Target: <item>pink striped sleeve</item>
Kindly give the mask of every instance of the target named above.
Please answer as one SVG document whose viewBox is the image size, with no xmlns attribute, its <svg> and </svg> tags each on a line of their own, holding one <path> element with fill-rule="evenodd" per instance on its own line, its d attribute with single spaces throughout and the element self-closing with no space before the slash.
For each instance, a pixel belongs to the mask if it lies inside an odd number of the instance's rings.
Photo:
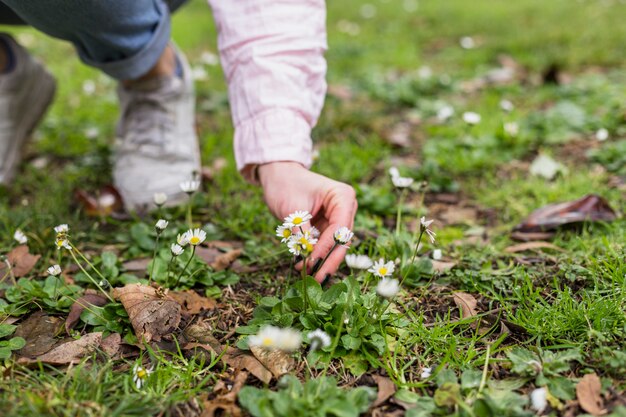
<svg viewBox="0 0 626 417">
<path fill-rule="evenodd" d="M 247 180 L 252 181 L 251 166 L 276 161 L 294 161 L 310 167 L 312 153 L 311 130 L 316 123 L 323 105 L 326 88 L 326 62 L 323 55 L 327 47 L 325 20 L 326 10 L 324 0 L 210 0 L 218 30 L 218 41 L 223 68 L 228 83 L 230 104 L 235 131 L 234 146 L 237 166 Z"/>
</svg>

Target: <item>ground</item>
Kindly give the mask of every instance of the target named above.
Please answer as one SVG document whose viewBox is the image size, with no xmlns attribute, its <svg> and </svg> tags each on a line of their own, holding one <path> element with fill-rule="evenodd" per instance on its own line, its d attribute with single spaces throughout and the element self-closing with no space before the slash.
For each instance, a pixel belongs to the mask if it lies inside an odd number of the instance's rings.
<svg viewBox="0 0 626 417">
<path fill-rule="evenodd" d="M 0 254 L 16 256 L 13 234 L 18 228 L 27 234 L 30 253 L 41 256 L 34 265 L 0 276 L 0 349 L 19 333 L 29 344 L 1 362 L 0 407 L 6 416 L 82 416 L 211 415 L 216 407 L 247 415 L 394 415 L 533 416 L 529 394 L 538 387 L 547 387 L 546 415 L 626 415 L 626 297 L 625 222 L 621 219 L 626 193 L 626 71 L 624 49 L 626 4 L 619 1 L 488 1 L 346 0 L 328 3 L 329 95 L 314 136 L 318 156 L 312 169 L 355 186 L 359 201 L 352 252 L 397 261 L 395 277 L 402 280 L 402 292 L 388 303 L 374 296 L 372 275 L 343 267 L 324 289 L 309 281 L 309 310 L 303 311 L 300 277 L 290 271 L 290 257 L 273 232 L 278 223 L 264 206 L 259 189 L 243 182 L 234 165 L 226 88 L 216 54 L 215 30 L 207 4 L 194 0 L 174 17 L 173 35 L 196 69 L 198 101 L 198 124 L 204 165 L 211 168 L 204 189 L 193 198 L 193 220 L 208 233 L 207 242 L 179 284 L 162 282 L 170 255 L 164 245 L 187 227 L 186 208 L 167 210 L 144 217 L 92 215 L 76 190 L 92 195 L 111 182 L 109 158 L 116 116 L 115 83 L 79 63 L 70 46 L 28 29 L 13 30 L 24 45 L 45 62 L 60 82 L 56 102 L 37 132 L 15 184 L 0 191 Z M 92 274 L 88 259 L 114 288 L 147 278 L 146 263 L 155 249 L 153 225 L 159 216 L 169 220 L 155 267 L 157 281 L 175 297 L 199 295 L 183 304 L 181 321 L 159 341 L 138 344 L 123 295 L 105 307 L 86 309 L 67 334 L 63 326 L 73 303 L 87 288 L 98 289 L 72 258 L 54 248 L 54 225 L 69 223 L 72 243 L 87 257 L 80 263 Z M 560 228 L 552 236 L 520 236 L 533 242 L 519 247 L 512 230 L 536 209 L 551 203 L 571 201 L 592 194 L 602 197 L 618 215 L 613 219 Z M 246 337 L 265 324 L 295 327 L 306 332 L 322 326 L 333 338 L 333 345 L 319 352 L 263 360 L 247 353 Z M 387 169 L 394 166 L 417 181 L 403 195 L 401 225 L 396 233 L 399 192 L 393 189 Z M 424 238 L 415 262 L 411 262 L 421 215 L 434 220 L 435 244 Z M 148 307 L 178 306 L 164 290 L 145 287 Z M 277 383 L 267 368 L 284 364 L 296 378 Z M 133 381 L 133 367 L 141 362 L 151 372 L 140 389 Z M 47 277 L 46 268 L 58 262 L 64 270 L 61 280 Z M 96 349 L 75 345 L 68 360 L 67 344 L 97 338 Z M 481 121 L 473 126 L 462 119 L 463 112 L 479 113 Z M 44 356 L 51 346 L 61 346 L 60 357 Z M 558 164 L 556 173 L 536 174 L 553 162 Z M 448 119 L 441 116 L 447 105 L 455 109 Z M 435 249 L 441 249 L 442 259 L 434 261 Z M 307 382 L 304 395 L 297 381 Z M 502 99 L 513 107 L 503 110 Z M 549 163 L 535 160 L 543 154 Z"/>
</svg>

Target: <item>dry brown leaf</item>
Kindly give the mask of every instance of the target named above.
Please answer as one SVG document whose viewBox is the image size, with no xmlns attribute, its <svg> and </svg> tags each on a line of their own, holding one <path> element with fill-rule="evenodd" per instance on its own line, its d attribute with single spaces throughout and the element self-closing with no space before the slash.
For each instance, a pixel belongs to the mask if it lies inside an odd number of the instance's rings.
<svg viewBox="0 0 626 417">
<path fill-rule="evenodd" d="M 6 255 L 7 261 L 10 265 L 10 270 L 5 262 L 0 262 L 0 282 L 5 281 L 8 276 L 12 276 L 16 278 L 22 277 L 30 273 L 41 256 L 39 255 L 33 255 L 29 253 L 29 249 L 27 245 L 21 245 L 16 247 Z"/>
<path fill-rule="evenodd" d="M 543 249 L 543 248 L 556 250 L 562 252 L 565 250 L 553 244 L 548 242 L 542 241 L 530 241 L 532 242 L 527 242 L 510 246 L 504 249 L 505 252 L 510 253 L 522 252 L 524 251 L 538 249 Z"/>
<path fill-rule="evenodd" d="M 180 304 L 184 313 L 190 315 L 195 315 L 204 310 L 210 310 L 216 308 L 216 300 L 201 296 L 196 292 L 192 290 L 185 290 L 187 291 L 171 292 L 169 294 L 174 300 Z"/>
<path fill-rule="evenodd" d="M 181 306 L 169 296 L 165 294 L 163 290 L 139 284 L 129 284 L 121 288 L 115 288 L 113 291 L 114 298 L 119 299 L 127 312 L 136 335 L 139 340 L 147 342 L 152 341 L 160 341 L 163 336 L 168 335 L 176 329 L 181 319 Z"/>
<path fill-rule="evenodd" d="M 248 373 L 244 371 L 240 371 L 236 376 L 231 389 L 211 400 L 204 400 L 204 410 L 200 417 L 214 417 L 220 415 L 225 415 L 233 417 L 239 417 L 243 415 L 240 409 L 236 403 L 237 396 L 239 392 L 244 385 L 248 377 Z"/>
<path fill-rule="evenodd" d="M 210 265 L 223 253 L 217 249 L 213 247 L 206 248 L 199 246 L 196 248 L 195 255 L 201 259 L 206 263 Z"/>
<path fill-rule="evenodd" d="M 221 271 L 226 269 L 244 252 L 240 249 L 235 249 L 220 255 L 209 265 L 216 271 Z"/>
<path fill-rule="evenodd" d="M 63 320 L 57 317 L 49 316 L 42 312 L 36 312 L 29 317 L 23 322 L 17 326 L 14 336 L 26 339 L 26 345 L 16 353 L 22 356 L 35 357 L 43 354 L 51 350 L 56 342 L 55 337 L 63 327 Z"/>
<path fill-rule="evenodd" d="M 607 410 L 603 408 L 603 401 L 601 395 L 601 382 L 599 377 L 595 373 L 591 373 L 584 376 L 576 386 L 576 394 L 581 408 L 594 416 L 601 416 L 607 413 Z"/>
<path fill-rule="evenodd" d="M 99 190 L 93 195 L 82 189 L 77 189 L 75 192 L 75 196 L 79 203 L 84 209 L 85 213 L 89 216 L 98 217 L 108 216 L 114 213 L 123 211 L 123 205 L 122 198 L 116 188 L 108 184 Z"/>
<path fill-rule="evenodd" d="M 250 349 L 253 354 L 265 368 L 266 368 L 273 374 L 275 378 L 278 378 L 294 369 L 295 367 L 295 360 L 292 355 L 283 351 L 276 349 L 265 349 L 255 346 L 251 346 Z"/>
<path fill-rule="evenodd" d="M 101 307 L 108 303 L 108 299 L 103 294 L 94 292 L 95 291 L 87 289 L 83 296 L 79 297 L 72 305 L 65 323 L 66 332 L 69 334 L 71 329 L 78 323 L 80 316 L 84 310 L 93 306 Z"/>
<path fill-rule="evenodd" d="M 438 272 L 440 273 L 445 272 L 451 269 L 457 265 L 457 262 L 452 261 L 448 262 L 449 261 L 443 261 L 431 260 L 432 266 L 433 271 Z"/>
<path fill-rule="evenodd" d="M 515 240 L 524 242 L 535 241 L 539 240 L 550 239 L 554 237 L 556 233 L 554 232 L 527 232 L 529 233 L 516 231 L 511 234 L 511 238 Z"/>
<path fill-rule="evenodd" d="M 147 269 L 147 267 L 151 260 L 151 258 L 141 258 L 139 259 L 131 260 L 123 263 L 122 266 L 125 271 L 130 272 L 145 272 Z"/>
<path fill-rule="evenodd" d="M 120 349 L 122 342 L 121 335 L 118 333 L 111 333 L 110 335 L 102 339 L 100 346 L 101 350 L 110 358 L 116 357 Z"/>
<path fill-rule="evenodd" d="M 461 292 L 457 292 L 453 294 L 455 304 L 461 309 L 462 314 L 462 318 L 474 317 L 478 314 L 477 309 L 477 301 L 474 296 L 467 293 Z"/>
<path fill-rule="evenodd" d="M 396 390 L 396 385 L 388 377 L 384 377 L 379 375 L 373 375 L 372 378 L 376 381 L 378 388 L 377 398 L 371 407 L 376 407 L 384 403 L 395 394 Z"/>
<path fill-rule="evenodd" d="M 84 357 L 93 353 L 100 344 L 102 339 L 102 332 L 90 333 L 83 336 L 79 339 L 70 341 L 57 346 L 48 352 L 33 359 L 29 358 L 20 358 L 17 363 L 26 364 L 40 362 L 49 364 L 58 365 L 73 364 L 77 363 Z"/>
<path fill-rule="evenodd" d="M 384 137 L 387 141 L 389 143 L 398 147 L 407 148 L 411 146 L 411 139 L 410 137 L 412 128 L 410 124 L 405 122 L 402 122 L 392 127 L 390 131 L 385 133 Z"/>
<path fill-rule="evenodd" d="M 444 222 L 451 225 L 472 223 L 475 222 L 478 216 L 478 210 L 472 207 L 468 207 L 450 206 L 447 210 L 443 212 L 439 215 Z"/>
</svg>

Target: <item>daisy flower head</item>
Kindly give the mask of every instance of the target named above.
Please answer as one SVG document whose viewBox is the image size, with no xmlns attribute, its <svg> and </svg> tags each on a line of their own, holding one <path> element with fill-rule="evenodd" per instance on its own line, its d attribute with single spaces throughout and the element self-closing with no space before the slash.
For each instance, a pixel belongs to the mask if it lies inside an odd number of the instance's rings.
<svg viewBox="0 0 626 417">
<path fill-rule="evenodd" d="M 429 379 L 432 373 L 432 367 L 425 367 L 423 368 L 422 368 L 420 376 L 421 379 Z"/>
<path fill-rule="evenodd" d="M 530 396 L 531 404 L 531 408 L 532 408 L 539 413 L 543 412 L 543 411 L 547 406 L 547 390 L 544 386 L 536 389 L 531 392 Z"/>
<path fill-rule="evenodd" d="M 319 229 L 314 226 L 311 226 L 311 228 L 309 230 L 310 233 L 313 238 L 319 238 L 321 233 Z"/>
<path fill-rule="evenodd" d="M 320 329 L 317 329 L 308 333 L 307 337 L 310 343 L 310 348 L 312 352 L 316 350 L 325 348 L 331 346 L 331 339 L 329 335 L 324 331 Z"/>
<path fill-rule="evenodd" d="M 27 236 L 19 229 L 17 229 L 14 233 L 13 238 L 20 244 L 26 244 L 28 240 Z"/>
<path fill-rule="evenodd" d="M 376 277 L 384 278 L 392 275 L 395 269 L 395 265 L 393 261 L 385 262 L 385 260 L 381 258 L 373 264 L 373 266 L 367 271 L 373 273 Z"/>
<path fill-rule="evenodd" d="M 348 228 L 344 226 L 336 230 L 333 236 L 335 241 L 337 244 L 346 245 L 350 242 L 354 235 L 354 233 Z"/>
<path fill-rule="evenodd" d="M 400 175 L 400 173 L 397 167 L 394 166 L 389 168 L 388 172 L 391 177 L 399 177 Z"/>
<path fill-rule="evenodd" d="M 464 112 L 462 116 L 463 120 L 469 125 L 476 125 L 481 122 L 481 118 L 480 114 L 473 112 Z"/>
<path fill-rule="evenodd" d="M 395 279 L 383 278 L 378 282 L 376 289 L 376 293 L 382 297 L 387 298 L 391 298 L 395 296 L 400 291 L 399 281 Z"/>
<path fill-rule="evenodd" d="M 200 181 L 196 180 L 193 180 L 189 181 L 185 181 L 179 184 L 182 191 L 190 195 L 198 191 L 198 190 L 200 186 Z"/>
<path fill-rule="evenodd" d="M 189 244 L 190 237 L 188 232 L 185 232 L 185 233 L 177 235 L 177 244 L 181 246 L 181 247 L 185 247 L 188 243 Z"/>
<path fill-rule="evenodd" d="M 145 368 L 137 364 L 133 368 L 132 372 L 133 374 L 133 381 L 137 389 L 141 389 L 147 380 L 149 376 L 153 370 L 152 368 Z"/>
<path fill-rule="evenodd" d="M 170 248 L 171 250 L 172 255 L 176 257 L 181 255 L 184 252 L 184 248 L 180 245 L 176 243 L 172 243 Z"/>
<path fill-rule="evenodd" d="M 62 272 L 62 271 L 59 265 L 57 264 L 54 265 L 47 268 L 47 270 L 48 274 L 52 276 L 57 276 L 61 274 Z"/>
<path fill-rule="evenodd" d="M 433 260 L 437 260 L 437 261 L 442 259 L 443 254 L 441 249 L 435 249 L 434 251 L 433 249 L 432 258 Z"/>
<path fill-rule="evenodd" d="M 155 226 L 156 229 L 158 233 L 159 233 L 166 229 L 169 223 L 169 222 L 163 219 L 159 219 L 161 220 L 158 220 Z"/>
<path fill-rule="evenodd" d="M 288 227 L 298 227 L 302 226 L 307 223 L 312 219 L 312 215 L 307 211 L 301 211 L 299 210 L 287 216 L 284 220 L 285 221 L 284 225 Z"/>
<path fill-rule="evenodd" d="M 609 131 L 605 128 L 601 128 L 596 131 L 595 136 L 598 141 L 606 141 L 609 137 Z"/>
<path fill-rule="evenodd" d="M 501 109 L 504 111 L 509 112 L 513 111 L 514 109 L 514 105 L 511 101 L 506 99 L 502 99 L 499 104 Z"/>
<path fill-rule="evenodd" d="M 53 228 L 57 234 L 68 234 L 69 232 L 69 226 L 66 224 L 61 224 Z"/>
<path fill-rule="evenodd" d="M 446 105 L 442 107 L 437 111 L 436 117 L 439 122 L 444 122 L 454 115 L 454 108 L 448 105 Z"/>
<path fill-rule="evenodd" d="M 280 328 L 273 326 L 264 326 L 256 335 L 248 336 L 248 345 L 259 347 L 266 349 L 276 349 L 289 352 L 297 350 L 301 345 L 302 341 L 302 337 L 299 331 L 289 328 Z"/>
<path fill-rule="evenodd" d="M 70 244 L 68 239 L 64 237 L 57 237 L 56 241 L 55 239 L 55 244 L 58 250 L 59 249 L 64 248 L 68 250 L 71 250 L 72 248 Z"/>
<path fill-rule="evenodd" d="M 188 241 L 192 246 L 196 246 L 202 243 L 206 238 L 206 232 L 201 229 L 197 228 L 195 229 L 191 229 L 185 233 L 188 235 Z"/>
<path fill-rule="evenodd" d="M 425 217 L 421 217 L 420 222 L 420 227 L 422 231 L 426 233 L 429 237 L 430 241 L 434 244 L 436 235 L 430 228 L 430 225 L 435 221 L 433 220 L 428 220 L 427 221 Z"/>
<path fill-rule="evenodd" d="M 373 266 L 373 261 L 366 255 L 349 254 L 345 256 L 345 262 L 349 268 L 354 269 L 365 270 Z"/>
<path fill-rule="evenodd" d="M 281 243 L 289 242 L 288 241 L 291 236 L 292 236 L 292 232 L 291 228 L 283 224 L 284 225 L 279 225 L 276 229 L 276 236 L 280 238 L 281 238 Z"/>
<path fill-rule="evenodd" d="M 162 193 L 158 192 L 160 193 L 155 193 L 153 196 L 153 200 L 156 206 L 159 207 L 163 206 L 167 201 L 167 195 L 164 193 Z"/>
<path fill-rule="evenodd" d="M 414 180 L 413 178 L 407 177 L 396 176 L 392 176 L 391 179 L 393 185 L 397 188 L 407 188 L 411 186 L 413 184 Z"/>
<path fill-rule="evenodd" d="M 313 250 L 314 245 L 319 241 L 311 235 L 309 231 L 305 231 L 304 233 L 299 233 L 292 235 L 287 244 L 290 252 L 297 256 L 301 256 L 305 257 L 311 254 Z"/>
</svg>

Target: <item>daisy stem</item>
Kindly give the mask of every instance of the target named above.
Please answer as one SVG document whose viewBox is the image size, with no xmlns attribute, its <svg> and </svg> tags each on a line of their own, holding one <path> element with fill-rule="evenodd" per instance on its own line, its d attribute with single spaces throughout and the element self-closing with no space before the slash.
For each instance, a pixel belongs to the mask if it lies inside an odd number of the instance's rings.
<svg viewBox="0 0 626 417">
<path fill-rule="evenodd" d="M 312 275 L 316 273 L 325 263 L 329 257 L 338 245 L 337 242 L 335 242 L 330 250 L 324 258 L 321 263 L 318 264 L 316 268 L 313 269 L 312 274 Z"/>
<path fill-rule="evenodd" d="M 82 265 L 78 259 L 75 254 L 74 246 L 72 245 L 73 249 L 69 250 L 70 253 L 72 257 L 78 266 L 99 290 L 112 302 L 114 302 L 113 298 L 104 290 Z M 92 264 L 90 266 L 93 268 Z"/>
<path fill-rule="evenodd" d="M 187 210 L 187 220 L 188 226 L 190 229 L 193 228 L 192 219 L 192 210 L 193 194 L 190 194 L 189 196 Z"/>
<path fill-rule="evenodd" d="M 422 237 L 424 233 L 425 229 L 424 227 L 420 226 L 420 233 L 418 237 L 415 249 L 409 266 L 409 270 L 407 272 L 402 278 L 400 282 L 400 287 L 403 283 L 406 278 L 409 274 L 409 272 L 412 272 L 413 267 L 421 242 Z"/>
<path fill-rule="evenodd" d="M 173 288 L 176 288 L 178 285 L 182 277 L 182 276 L 188 267 L 195 254 L 196 246 L 194 246 L 196 245 L 192 246 L 192 250 L 191 255 L 185 266 L 179 275 L 177 280 Z"/>
<path fill-rule="evenodd" d="M 303 261 L 303 267 L 301 271 L 302 282 L 303 288 L 303 304 L 304 308 L 303 309 L 305 315 L 307 311 L 308 292 L 307 294 L 307 270 L 306 272 L 307 266 L 307 258 L 305 257 Z"/>
<path fill-rule="evenodd" d="M 81 257 L 87 264 L 102 280 L 107 281 L 108 281 L 106 277 L 104 277 L 100 271 L 84 256 L 80 250 L 78 250 L 70 241 L 70 244 L 73 250 L 69 252 L 73 253 L 74 251 L 80 255 Z"/>
<path fill-rule="evenodd" d="M 158 247 L 160 235 L 161 234 L 157 232 L 157 234 L 154 251 L 153 252 L 152 264 L 151 271 L 149 276 L 149 280 L 148 285 L 150 286 L 152 282 L 154 273 L 154 270 L 156 262 L 156 258 Z"/>
<path fill-rule="evenodd" d="M 170 273 L 171 267 L 175 258 L 176 257 L 172 254 L 170 261 L 169 260 L 166 276 L 166 283 L 169 284 Z"/>
<path fill-rule="evenodd" d="M 402 211 L 402 207 L 404 200 L 405 194 L 405 190 L 402 190 L 400 194 L 398 202 L 397 216 L 396 223 L 396 235 L 397 237 L 400 233 L 401 221 Z"/>
</svg>

